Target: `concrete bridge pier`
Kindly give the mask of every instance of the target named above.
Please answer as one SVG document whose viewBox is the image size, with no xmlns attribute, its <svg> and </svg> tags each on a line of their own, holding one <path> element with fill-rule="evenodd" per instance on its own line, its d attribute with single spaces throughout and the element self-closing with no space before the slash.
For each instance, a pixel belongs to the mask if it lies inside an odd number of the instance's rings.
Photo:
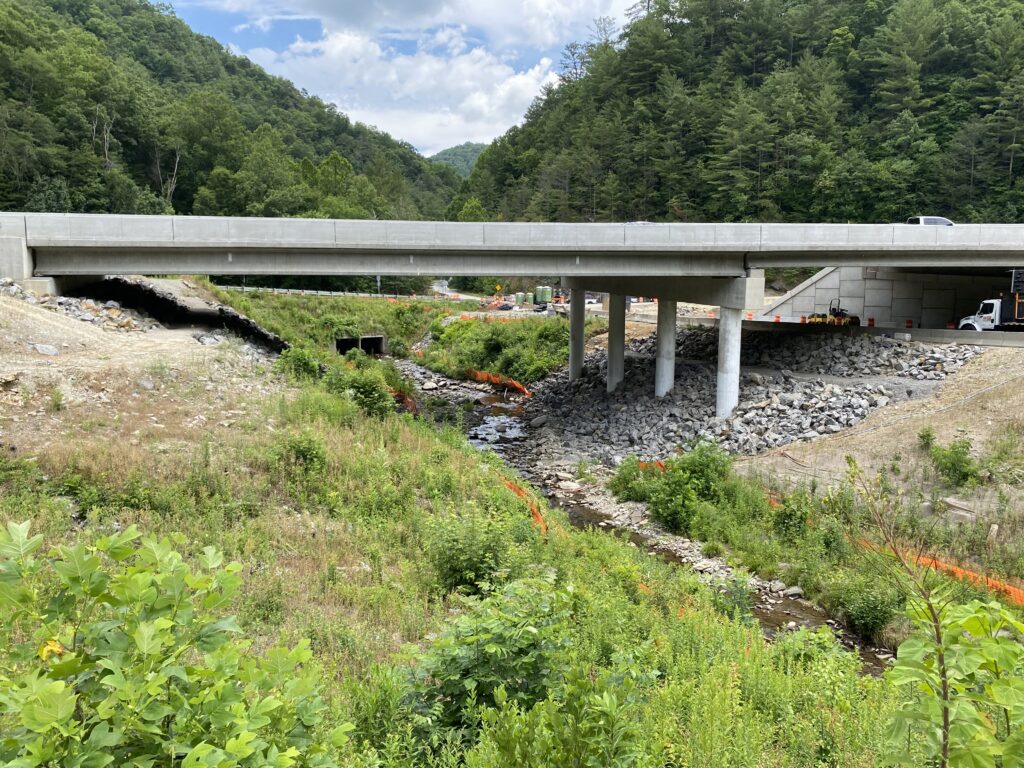
<svg viewBox="0 0 1024 768">
<path fill-rule="evenodd" d="M 674 386 L 677 324 L 676 319 L 677 301 L 668 299 L 658 299 L 657 320 L 655 385 L 655 397 L 663 397 L 672 391 Z"/>
<path fill-rule="evenodd" d="M 615 391 L 624 380 L 625 323 L 626 305 L 626 296 L 622 294 L 609 294 L 609 301 L 607 377 L 607 390 L 610 394 Z"/>
<path fill-rule="evenodd" d="M 572 288 L 570 295 L 570 354 L 569 365 L 570 381 L 578 380 L 582 376 L 585 350 L 585 329 L 586 291 L 582 288 Z"/>
<path fill-rule="evenodd" d="M 720 307 L 719 338 L 720 347 L 716 381 L 716 415 L 723 417 L 731 415 L 739 400 L 740 357 L 742 318 L 744 309 L 763 306 L 764 278 L 760 270 L 749 270 L 745 276 L 725 277 L 608 277 L 562 278 L 562 286 L 571 290 L 570 327 L 570 376 L 574 380 L 581 375 L 584 343 L 585 290 L 610 294 L 607 388 L 611 393 L 621 385 L 624 376 L 625 310 L 626 296 L 632 295 L 657 297 L 658 305 L 655 381 L 655 396 L 664 398 L 674 387 L 677 318 L 677 301 L 700 303 Z"/>
<path fill-rule="evenodd" d="M 716 417 L 729 417 L 739 403 L 740 360 L 742 321 L 742 309 L 724 307 L 720 308 L 719 331 L 719 348 L 717 368 Z"/>
</svg>

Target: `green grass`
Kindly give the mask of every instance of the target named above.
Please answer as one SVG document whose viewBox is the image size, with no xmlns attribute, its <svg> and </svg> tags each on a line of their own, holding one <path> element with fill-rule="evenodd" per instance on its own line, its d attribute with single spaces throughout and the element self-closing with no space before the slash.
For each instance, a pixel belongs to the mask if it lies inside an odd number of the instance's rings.
<svg viewBox="0 0 1024 768">
<path fill-rule="evenodd" d="M 263 406 L 264 430 L 231 432 L 229 437 L 169 453 L 116 441 L 82 447 L 57 446 L 32 460 L 0 461 L 0 522 L 30 518 L 49 543 L 80 541 L 134 523 L 146 533 L 171 537 L 188 559 L 212 543 L 243 564 L 244 586 L 231 608 L 258 649 L 309 637 L 334 718 L 355 723 L 352 764 L 367 765 L 371 754 L 390 754 L 389 765 L 436 765 L 442 754 L 477 765 L 505 765 L 508 733 L 534 708 L 568 695 L 585 679 L 619 692 L 618 679 L 630 678 L 631 701 L 621 701 L 622 728 L 636 735 L 637 765 L 818 765 L 861 766 L 876 762 L 885 719 L 896 701 L 884 682 L 858 675 L 858 662 L 829 641 L 805 633 L 769 646 L 755 628 L 722 615 L 707 590 L 690 575 L 605 534 L 576 532 L 560 512 L 541 506 L 551 530 L 542 536 L 524 503 L 503 484 L 509 472 L 496 458 L 470 449 L 462 435 L 397 415 L 368 419 L 350 399 L 309 382 Z M 492 662 L 490 646 L 503 660 L 507 688 L 519 670 L 534 669 L 535 680 L 513 712 L 484 690 Z M 532 645 L 521 646 L 496 625 L 518 611 L 524 626 L 545 626 L 544 665 L 525 667 Z M 439 721 L 430 709 L 445 684 L 478 680 L 481 688 Z M 494 705 L 497 713 L 481 731 L 477 705 Z M 732 752 L 724 758 L 720 744 L 729 733 Z M 550 615 L 544 605 L 557 598 L 562 608 Z"/>
<path fill-rule="evenodd" d="M 651 516 L 670 531 L 698 539 L 713 551 L 725 548 L 734 562 L 767 579 L 779 578 L 788 584 L 801 586 L 807 595 L 865 639 L 878 642 L 888 639 L 900 616 L 905 602 L 894 584 L 875 568 L 858 543 L 870 530 L 867 511 L 848 486 L 817 495 L 805 487 L 773 495 L 759 482 L 733 473 L 728 456 L 720 449 L 703 443 L 681 457 L 667 461 L 665 471 L 628 456 L 608 484 L 618 499 L 648 502 Z M 987 523 L 970 526 L 934 525 L 927 534 L 930 550 L 949 560 L 991 575 L 1024 576 L 1021 545 L 1010 537 L 996 547 L 986 541 Z M 909 539 L 921 538 L 922 520 L 907 504 L 899 510 L 898 529 Z M 966 601 L 976 597 L 1000 597 L 966 581 L 958 584 L 959 599 Z"/>
<path fill-rule="evenodd" d="M 458 310 L 468 308 L 466 304 L 439 301 L 391 300 L 348 297 L 305 296 L 255 292 L 241 293 L 222 289 L 207 284 L 218 299 L 248 316 L 265 328 L 296 345 L 323 352 L 334 352 L 336 339 L 342 337 L 379 334 L 385 334 L 394 352 L 404 354 L 405 350 L 425 337 L 433 322 Z"/>
<path fill-rule="evenodd" d="M 569 323 L 561 318 L 503 318 L 459 319 L 443 327 L 436 323 L 433 330 L 433 341 L 420 361 L 429 368 L 453 377 L 464 377 L 469 370 L 485 371 L 510 377 L 524 384 L 530 384 L 568 364 L 569 348 Z M 600 332 L 605 326 L 604 321 L 592 319 L 587 322 L 586 330 L 587 336 Z"/>
</svg>

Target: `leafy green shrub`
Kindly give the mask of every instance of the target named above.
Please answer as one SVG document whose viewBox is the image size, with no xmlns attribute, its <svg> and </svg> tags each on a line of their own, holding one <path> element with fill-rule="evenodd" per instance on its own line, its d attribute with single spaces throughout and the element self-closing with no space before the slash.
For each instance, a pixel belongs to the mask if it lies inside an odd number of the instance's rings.
<svg viewBox="0 0 1024 768">
<path fill-rule="evenodd" d="M 650 500 L 651 494 L 660 479 L 661 471 L 654 466 L 646 465 L 642 467 L 638 457 L 630 455 L 624 459 L 609 482 L 608 487 L 617 499 L 624 501 L 635 501 L 644 502 Z"/>
<path fill-rule="evenodd" d="M 931 426 L 926 426 L 919 431 L 918 436 L 918 444 L 920 448 L 925 451 L 930 451 L 936 442 L 936 436 L 934 430 Z"/>
<path fill-rule="evenodd" d="M 692 449 L 677 458 L 667 462 L 669 473 L 679 468 L 689 475 L 693 487 L 699 498 L 705 501 L 714 502 L 719 499 L 723 485 L 730 476 L 732 464 L 731 456 L 717 444 L 706 441 L 700 441 Z"/>
<path fill-rule="evenodd" d="M 395 401 L 382 372 L 373 361 L 363 355 L 359 360 L 368 360 L 371 364 L 361 368 L 352 368 L 337 366 L 330 369 L 325 379 L 325 387 L 334 394 L 350 396 L 366 415 L 380 417 L 395 412 Z"/>
<path fill-rule="evenodd" d="M 781 504 L 773 508 L 771 514 L 771 524 L 774 531 L 783 541 L 791 543 L 796 542 L 804 533 L 815 508 L 814 498 L 806 490 L 802 489 L 787 496 Z"/>
<path fill-rule="evenodd" d="M 565 649 L 567 624 L 570 617 L 571 593 L 554 585 L 552 578 L 530 578 L 512 582 L 501 591 L 482 600 L 470 601 L 469 606 L 420 656 L 413 672 L 412 703 L 421 727 L 429 732 L 437 727 L 466 728 L 473 724 L 475 707 L 479 705 L 494 706 L 497 702 L 495 695 L 500 687 L 509 701 L 528 707 L 547 696 L 549 686 L 558 678 L 558 662 Z"/>
<path fill-rule="evenodd" d="M 467 512 L 462 514 L 437 517 L 431 520 L 426 551 L 435 571 L 439 584 L 445 593 L 458 589 L 476 591 L 479 583 L 491 581 L 496 571 L 503 567 L 510 545 L 508 527 L 489 516 L 474 512 Z"/>
<path fill-rule="evenodd" d="M 314 353 L 302 347 L 293 346 L 281 352 L 274 364 L 275 370 L 282 372 L 294 380 L 306 380 L 315 379 L 320 376 L 320 363 Z"/>
<path fill-rule="evenodd" d="M 44 558 L 35 556 L 43 537 L 30 535 L 28 522 L 0 531 L 0 600 L 5 605 L 0 634 L 4 650 L 0 665 L 0 759 L 6 765 L 31 766 L 180 765 L 184 766 L 335 765 L 330 748 L 318 739 L 317 730 L 326 708 L 319 694 L 316 674 L 304 666 L 312 656 L 305 641 L 293 648 L 272 648 L 263 655 L 252 653 L 233 617 L 221 615 L 241 584 L 239 563 L 223 565 L 221 553 L 207 547 L 194 571 L 167 542 L 141 536 L 134 527 L 88 544 L 61 545 Z M 332 741 L 343 744 L 349 725 L 335 730 Z"/>
<path fill-rule="evenodd" d="M 651 493 L 649 504 L 651 516 L 671 532 L 676 533 L 689 533 L 691 522 L 696 513 L 700 500 L 695 487 L 696 483 L 687 471 L 679 466 L 674 466 L 663 474 Z"/>
<path fill-rule="evenodd" d="M 707 558 L 715 558 L 719 557 L 724 553 L 724 549 L 722 545 L 715 541 L 709 541 L 704 543 L 701 549 L 702 555 Z"/>
<path fill-rule="evenodd" d="M 843 569 L 835 572 L 833 578 L 827 586 L 825 601 L 834 609 L 850 628 L 860 636 L 871 639 L 877 639 L 882 631 L 896 615 L 903 605 L 903 599 L 897 590 L 874 574 L 867 574 Z"/>
<path fill-rule="evenodd" d="M 390 735 L 412 721 L 412 713 L 408 706 L 409 679 L 396 668 L 388 666 L 373 666 L 364 679 L 346 684 L 349 702 L 349 711 L 354 727 L 352 737 L 361 742 L 365 742 L 377 749 L 383 748 Z"/>
<path fill-rule="evenodd" d="M 909 602 L 907 613 L 913 624 L 914 633 L 901 644 L 889 680 L 909 693 L 894 716 L 888 733 L 891 764 L 953 766 L 989 765 L 1020 766 L 1024 748 L 1024 708 L 1020 705 L 1024 684 L 1024 648 L 1019 639 L 1024 627 L 1016 614 L 995 601 L 984 603 L 976 600 L 960 606 L 952 597 L 952 586 L 933 586 L 929 602 L 915 595 Z M 991 759 L 999 754 L 1001 763 Z"/>
<path fill-rule="evenodd" d="M 497 708 L 484 711 L 480 745 L 466 756 L 466 768 L 526 768 L 536 766 L 599 766 L 603 768 L 630 768 L 655 765 L 648 752 L 651 742 L 640 725 L 635 684 L 627 677 L 606 673 L 595 679 L 588 670 L 576 668 L 567 673 L 565 681 L 556 694 L 527 710 L 518 703 L 509 701 L 502 688 L 495 693 Z"/>
<path fill-rule="evenodd" d="M 939 475 L 952 485 L 956 487 L 960 487 L 978 482 L 980 468 L 977 462 L 970 457 L 971 443 L 967 438 L 952 441 L 947 449 L 937 444 L 933 445 L 930 450 L 932 463 Z"/>
<path fill-rule="evenodd" d="M 367 369 L 357 372 L 349 378 L 349 385 L 354 400 L 367 415 L 373 417 L 381 417 L 395 411 L 395 401 L 383 376 L 380 371 Z"/>
<path fill-rule="evenodd" d="M 332 338 L 356 337 L 360 335 L 360 329 L 358 319 L 353 316 L 347 316 L 345 317 L 333 314 L 324 315 L 321 322 Z"/>
<path fill-rule="evenodd" d="M 328 453 L 325 445 L 318 437 L 310 432 L 303 432 L 288 436 L 279 451 L 279 460 L 295 474 L 305 477 L 321 474 L 326 468 L 328 460 Z"/>
</svg>

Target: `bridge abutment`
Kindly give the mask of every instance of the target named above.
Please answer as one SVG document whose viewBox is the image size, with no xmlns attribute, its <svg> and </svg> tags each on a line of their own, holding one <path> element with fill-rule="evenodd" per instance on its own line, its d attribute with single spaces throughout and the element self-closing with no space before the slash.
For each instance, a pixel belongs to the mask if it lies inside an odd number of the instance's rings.
<svg viewBox="0 0 1024 768">
<path fill-rule="evenodd" d="M 0 277 L 9 278 L 20 282 L 32 278 L 33 268 L 32 258 L 25 238 L 17 237 L 0 236 Z"/>
</svg>

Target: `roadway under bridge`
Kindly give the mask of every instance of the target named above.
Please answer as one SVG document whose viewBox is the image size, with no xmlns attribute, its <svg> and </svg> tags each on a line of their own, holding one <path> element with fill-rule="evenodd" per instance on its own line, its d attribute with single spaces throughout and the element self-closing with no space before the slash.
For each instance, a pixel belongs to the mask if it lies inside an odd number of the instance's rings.
<svg viewBox="0 0 1024 768">
<path fill-rule="evenodd" d="M 133 274 L 274 275 L 560 275 L 571 293 L 570 375 L 579 377 L 583 364 L 584 291 L 610 293 L 608 389 L 615 389 L 622 381 L 626 296 L 639 295 L 659 298 L 656 394 L 667 395 L 673 383 L 677 300 L 720 306 L 717 411 L 722 417 L 732 412 L 739 398 L 740 338 L 743 310 L 763 304 L 764 267 L 815 267 L 934 270 L 1009 269 L 1024 264 L 1024 225 L 971 225 L 950 227 L 895 225 L 794 224 L 568 224 L 366 221 L 59 214 L 0 213 L 0 276 L 23 280 Z"/>
</svg>

